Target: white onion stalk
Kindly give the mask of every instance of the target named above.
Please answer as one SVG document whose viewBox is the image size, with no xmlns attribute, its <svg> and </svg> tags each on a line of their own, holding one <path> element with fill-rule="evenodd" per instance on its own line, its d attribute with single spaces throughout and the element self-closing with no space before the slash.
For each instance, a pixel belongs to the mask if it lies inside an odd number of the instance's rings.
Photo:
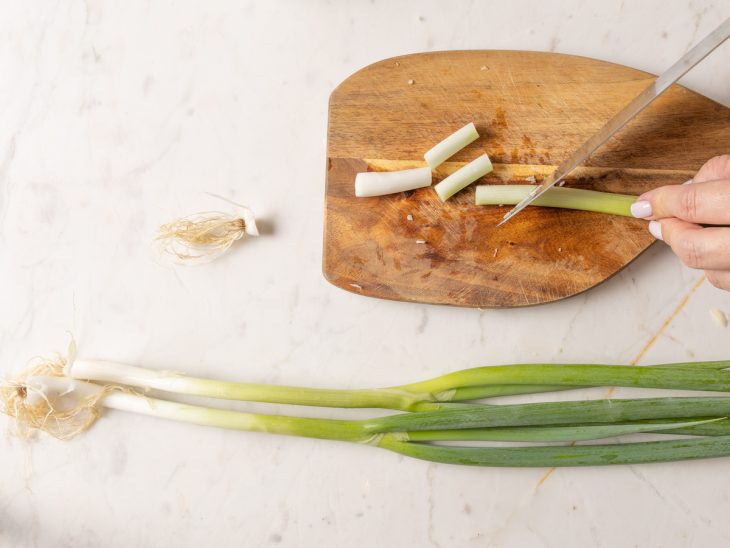
<svg viewBox="0 0 730 548">
<path fill-rule="evenodd" d="M 434 188 L 440 199 L 444 202 L 468 185 L 492 171 L 493 167 L 491 162 L 487 154 L 483 154 L 441 181 Z"/>
<path fill-rule="evenodd" d="M 473 123 L 473 122 L 461 128 L 439 143 L 424 154 L 424 158 L 429 165 L 431 169 L 435 169 L 446 160 L 480 137 Z"/>
<path fill-rule="evenodd" d="M 371 197 L 408 191 L 430 186 L 432 182 L 431 169 L 427 167 L 387 172 L 361 172 L 356 175 L 355 184 L 355 195 L 358 197 Z"/>
</svg>

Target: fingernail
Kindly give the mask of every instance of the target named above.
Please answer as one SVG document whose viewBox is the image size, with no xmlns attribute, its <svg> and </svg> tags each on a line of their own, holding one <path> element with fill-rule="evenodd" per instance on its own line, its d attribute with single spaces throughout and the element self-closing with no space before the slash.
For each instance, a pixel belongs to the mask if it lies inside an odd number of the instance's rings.
<svg viewBox="0 0 730 548">
<path fill-rule="evenodd" d="M 652 207 L 650 201 L 640 200 L 633 203 L 630 208 L 632 215 L 637 218 L 646 218 L 652 215 Z"/>
<path fill-rule="evenodd" d="M 681 184 L 685 185 L 692 184 L 694 183 L 694 179 L 690 179 L 688 180 Z"/>
<path fill-rule="evenodd" d="M 663 240 L 661 224 L 657 221 L 650 221 L 648 228 L 650 233 L 658 240 Z"/>
</svg>

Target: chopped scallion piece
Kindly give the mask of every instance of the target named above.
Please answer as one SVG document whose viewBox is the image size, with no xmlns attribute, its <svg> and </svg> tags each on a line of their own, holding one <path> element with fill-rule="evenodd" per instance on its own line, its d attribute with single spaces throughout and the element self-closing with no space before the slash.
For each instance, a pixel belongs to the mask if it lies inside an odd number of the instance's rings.
<svg viewBox="0 0 730 548">
<path fill-rule="evenodd" d="M 424 158 L 431 169 L 435 169 L 446 160 L 480 137 L 473 123 L 473 121 L 455 132 L 436 145 L 424 154 Z"/>
<path fill-rule="evenodd" d="M 371 197 L 407 191 L 430 186 L 432 181 L 431 170 L 428 166 L 420 168 L 411 169 L 387 172 L 361 172 L 356 175 L 355 184 L 355 195 L 358 197 Z"/>
<path fill-rule="evenodd" d="M 455 194 L 476 180 L 492 171 L 493 167 L 491 162 L 487 154 L 483 154 L 467 164 L 438 183 L 434 188 L 440 199 L 445 202 Z"/>
</svg>

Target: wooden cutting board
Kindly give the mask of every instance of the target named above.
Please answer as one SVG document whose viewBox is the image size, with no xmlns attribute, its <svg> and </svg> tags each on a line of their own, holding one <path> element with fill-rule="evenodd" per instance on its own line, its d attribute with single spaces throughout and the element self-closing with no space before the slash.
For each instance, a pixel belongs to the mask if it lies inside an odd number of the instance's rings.
<svg viewBox="0 0 730 548">
<path fill-rule="evenodd" d="M 388 59 L 362 69 L 341 83 L 330 96 L 329 112 L 323 270 L 326 278 L 334 285 L 362 295 L 406 301 L 476 307 L 517 307 L 551 302 L 580 293 L 612 277 L 653 243 L 645 221 L 585 212 L 531 207 L 500 228 L 495 227 L 508 207 L 474 206 L 474 184 L 443 205 L 432 188 L 382 197 L 355 198 L 354 178 L 360 171 L 387 171 L 425 165 L 422 154 L 449 134 L 473 120 L 481 137 L 434 172 L 434 184 L 482 152 L 488 153 L 496 169 L 477 183 L 528 183 L 533 176 L 538 182 L 650 82 L 650 74 L 611 63 L 561 54 L 512 51 L 459 51 L 416 54 Z M 637 195 L 655 186 L 686 182 L 709 157 L 730 152 L 730 109 L 676 84 L 569 177 L 565 185 Z"/>
</svg>

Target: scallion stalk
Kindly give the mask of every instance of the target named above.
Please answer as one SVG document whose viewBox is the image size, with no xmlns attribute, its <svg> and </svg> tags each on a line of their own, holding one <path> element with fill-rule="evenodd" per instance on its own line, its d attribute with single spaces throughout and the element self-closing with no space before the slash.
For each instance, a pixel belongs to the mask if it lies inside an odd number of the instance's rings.
<svg viewBox="0 0 730 548">
<path fill-rule="evenodd" d="M 326 407 L 361 408 L 384 408 L 407 411 L 422 411 L 440 409 L 439 404 L 480 399 L 499 396 L 561 390 L 591 386 L 612 386 L 719 391 L 730 391 L 730 372 L 715 370 L 730 367 L 730 361 L 683 363 L 646 367 L 607 365 L 528 364 L 522 365 L 491 366 L 462 370 L 422 382 L 386 388 L 342 390 L 232 382 L 192 377 L 169 371 L 158 371 L 108 361 L 77 359 L 65 365 L 64 374 L 74 378 L 189 395 L 225 399 Z"/>
<path fill-rule="evenodd" d="M 424 158 L 431 169 L 435 169 L 446 160 L 477 139 L 479 135 L 473 122 L 471 122 L 455 132 L 440 142 L 424 154 Z"/>
<path fill-rule="evenodd" d="M 730 416 L 730 397 L 665 397 L 661 398 L 611 399 L 500 405 L 475 405 L 467 408 L 418 413 L 397 414 L 367 420 L 366 429 L 373 433 L 501 427 L 563 425 L 594 423 L 618 423 L 657 419 L 703 419 Z"/>
<path fill-rule="evenodd" d="M 492 171 L 493 167 L 491 162 L 486 153 L 478 157 L 444 179 L 433 187 L 441 200 L 445 202 L 455 194 L 473 182 Z"/>
<path fill-rule="evenodd" d="M 105 407 L 161 418 L 207 426 L 246 431 L 259 432 L 344 441 L 365 442 L 372 438 L 373 434 L 366 432 L 360 422 L 335 419 L 323 419 L 249 413 L 223 409 L 205 407 L 119 392 L 106 395 L 102 401 Z"/>
<path fill-rule="evenodd" d="M 387 172 L 362 172 L 357 174 L 355 180 L 355 195 L 358 197 L 371 197 L 408 191 L 430 186 L 432 182 L 431 168 L 427 167 L 418 168 Z"/>
<path fill-rule="evenodd" d="M 730 372 L 715 369 L 730 367 L 730 361 L 707 362 L 707 369 L 694 366 L 682 367 L 678 364 L 671 368 L 663 367 L 645 367 L 614 365 L 580 364 L 532 364 L 478 367 L 459 371 L 421 382 L 399 386 L 394 388 L 413 393 L 426 393 L 435 394 L 439 400 L 442 393 L 448 402 L 453 400 L 453 390 L 468 387 L 502 385 L 533 385 L 537 384 L 579 387 L 592 386 L 612 386 L 711 391 L 730 391 Z"/>
<path fill-rule="evenodd" d="M 730 436 L 722 436 L 711 438 L 697 438 L 647 442 L 565 446 L 501 447 L 457 447 L 433 445 L 424 443 L 405 442 L 395 436 L 385 436 L 379 440 L 378 446 L 413 458 L 447 464 L 502 467 L 559 467 L 594 466 L 664 462 L 730 456 Z"/>
<path fill-rule="evenodd" d="M 352 390 L 312 388 L 251 383 L 241 383 L 192 377 L 170 371 L 158 371 L 130 365 L 100 360 L 77 359 L 65 365 L 64 374 L 77 379 L 110 383 L 145 389 L 153 389 L 166 392 L 222 399 L 311 406 L 352 408 L 385 408 L 407 410 L 420 402 L 433 401 L 425 396 L 393 388 Z"/>
<path fill-rule="evenodd" d="M 408 413 L 364 420 L 344 420 L 265 415 L 210 408 L 150 398 L 132 393 L 117 386 L 102 386 L 65 377 L 35 376 L 3 388 L 4 396 L 12 395 L 12 405 L 5 408 L 8 413 L 62 437 L 76 434 L 90 426 L 98 416 L 98 407 L 105 407 L 206 426 L 369 444 L 416 458 L 444 463 L 489 466 L 573 466 L 640 463 L 716 457 L 730 455 L 730 436 L 721 436 L 649 442 L 564 446 L 470 447 L 432 445 L 431 441 L 468 441 L 491 440 L 552 442 L 560 440 L 577 441 L 645 432 L 670 432 L 683 429 L 704 428 L 726 422 L 725 417 L 730 409 L 730 398 L 667 398 L 563 402 L 501 406 L 472 406 L 462 409 L 412 414 Z"/>
<path fill-rule="evenodd" d="M 730 419 L 723 419 L 723 420 L 695 425 L 679 427 L 664 432 L 668 434 L 700 436 L 730 436 Z"/>
<path fill-rule="evenodd" d="M 592 386 L 576 386 L 528 384 L 524 385 L 496 384 L 498 385 L 477 385 L 455 388 L 450 391 L 450 401 L 462 401 L 483 399 L 506 396 L 532 394 L 588 388 Z M 680 368 L 694 370 L 711 369 L 720 370 L 730 367 L 730 361 L 707 361 L 705 362 L 686 362 L 654 365 L 650 367 L 667 369 Z"/>
<path fill-rule="evenodd" d="M 420 442 L 425 441 L 488 441 L 523 442 L 567 442 L 593 440 L 627 435 L 639 433 L 656 433 L 666 431 L 676 432 L 685 429 L 690 432 L 692 428 L 712 424 L 726 419 L 720 418 L 693 421 L 657 422 L 653 423 L 641 422 L 589 425 L 582 424 L 566 426 L 539 426 L 480 428 L 416 431 L 405 433 L 404 439 L 408 441 Z"/>
<path fill-rule="evenodd" d="M 636 196 L 617 194 L 565 187 L 553 187 L 530 204 L 536 206 L 575 209 L 631 217 L 630 207 L 636 200 Z M 476 205 L 515 205 L 524 199 L 536 188 L 531 185 L 479 185 L 476 189 Z"/>
</svg>

